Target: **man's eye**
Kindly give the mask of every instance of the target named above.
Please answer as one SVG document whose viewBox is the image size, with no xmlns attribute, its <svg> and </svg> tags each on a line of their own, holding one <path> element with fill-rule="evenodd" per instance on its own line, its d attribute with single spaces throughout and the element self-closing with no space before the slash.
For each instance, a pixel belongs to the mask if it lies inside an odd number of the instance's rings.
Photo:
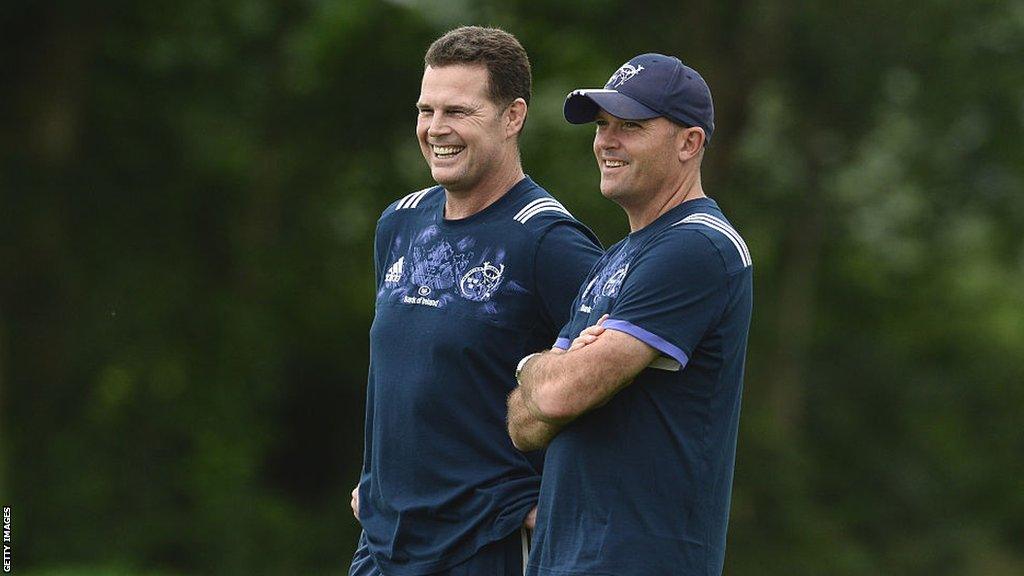
<svg viewBox="0 0 1024 576">
<path fill-rule="evenodd" d="M 638 128 L 642 125 L 638 124 L 640 123 L 628 121 L 623 123 L 624 127 L 629 128 Z"/>
</svg>

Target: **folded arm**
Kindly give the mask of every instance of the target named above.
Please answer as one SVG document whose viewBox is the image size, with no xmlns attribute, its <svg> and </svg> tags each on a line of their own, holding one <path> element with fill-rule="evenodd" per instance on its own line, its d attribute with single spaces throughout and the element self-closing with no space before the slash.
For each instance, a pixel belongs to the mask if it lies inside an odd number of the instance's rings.
<svg viewBox="0 0 1024 576">
<path fill-rule="evenodd" d="M 562 427 L 581 415 L 607 402 L 658 356 L 659 352 L 633 336 L 610 328 L 591 338 L 587 345 L 577 346 L 578 339 L 567 353 L 548 352 L 533 357 L 524 367 L 520 375 L 520 385 L 509 397 L 509 432 L 515 446 L 524 451 L 539 449 L 547 445 Z"/>
</svg>

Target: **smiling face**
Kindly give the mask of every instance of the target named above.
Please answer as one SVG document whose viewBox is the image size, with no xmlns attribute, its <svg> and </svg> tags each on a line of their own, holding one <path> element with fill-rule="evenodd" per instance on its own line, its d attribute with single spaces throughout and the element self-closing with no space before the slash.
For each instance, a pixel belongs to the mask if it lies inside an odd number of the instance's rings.
<svg viewBox="0 0 1024 576">
<path fill-rule="evenodd" d="M 662 117 L 645 120 L 624 120 L 611 115 L 602 109 L 598 113 L 595 123 L 597 127 L 593 147 L 601 175 L 600 189 L 604 196 L 622 205 L 640 203 L 679 184 L 682 166 L 678 151 L 678 140 L 681 127 Z"/>
<path fill-rule="evenodd" d="M 515 148 L 515 133 L 509 134 L 505 117 L 507 108 L 491 101 L 488 95 L 488 73 L 485 66 L 451 65 L 436 68 L 428 66 L 424 72 L 417 107 L 418 111 L 417 134 L 422 153 L 431 171 L 432 178 L 451 192 L 471 191 L 480 187 L 493 175 L 502 173 L 509 161 L 519 161 Z"/>
</svg>

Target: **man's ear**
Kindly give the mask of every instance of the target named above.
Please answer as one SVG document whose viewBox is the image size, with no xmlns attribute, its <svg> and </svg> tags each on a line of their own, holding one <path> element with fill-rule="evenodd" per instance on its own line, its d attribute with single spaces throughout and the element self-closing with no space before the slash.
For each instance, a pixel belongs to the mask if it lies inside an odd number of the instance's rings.
<svg viewBox="0 0 1024 576">
<path fill-rule="evenodd" d="M 682 162 L 686 162 L 699 155 L 703 149 L 706 138 L 704 130 L 699 127 L 691 127 L 687 128 L 682 128 L 677 134 L 677 145 L 678 157 Z"/>
<path fill-rule="evenodd" d="M 507 137 L 515 137 L 521 132 L 528 112 L 528 106 L 523 98 L 516 98 L 505 110 L 504 115 Z"/>
</svg>

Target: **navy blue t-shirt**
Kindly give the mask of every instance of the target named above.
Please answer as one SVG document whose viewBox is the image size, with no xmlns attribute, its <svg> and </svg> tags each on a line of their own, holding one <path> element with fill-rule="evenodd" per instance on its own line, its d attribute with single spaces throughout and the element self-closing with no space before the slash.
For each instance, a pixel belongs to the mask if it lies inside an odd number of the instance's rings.
<svg viewBox="0 0 1024 576">
<path fill-rule="evenodd" d="M 472 556 L 479 548 L 515 532 L 538 498 L 542 453 L 525 455 L 514 449 L 506 430 L 506 398 L 515 386 L 514 369 L 521 357 L 550 345 L 567 318 L 579 286 L 602 252 L 594 235 L 530 178 L 524 178 L 491 206 L 463 220 L 444 219 L 445 191 L 438 186 L 408 195 L 387 208 L 378 222 L 375 245 L 377 294 L 375 316 L 371 330 L 364 461 L 360 484 L 360 518 L 371 554 L 384 573 L 406 576 L 441 571 Z"/>
<path fill-rule="evenodd" d="M 555 346 L 567 348 L 575 336 L 608 312 L 605 328 L 629 333 L 662 353 L 655 361 L 607 403 L 567 425 L 547 447 L 537 526 L 527 574 L 550 576 L 697 576 L 720 575 L 723 564 L 746 346 L 752 303 L 752 268 L 748 248 L 711 199 L 703 198 L 682 203 L 612 247 L 600 260 L 573 303 L 573 319 L 564 327 Z"/>
</svg>

